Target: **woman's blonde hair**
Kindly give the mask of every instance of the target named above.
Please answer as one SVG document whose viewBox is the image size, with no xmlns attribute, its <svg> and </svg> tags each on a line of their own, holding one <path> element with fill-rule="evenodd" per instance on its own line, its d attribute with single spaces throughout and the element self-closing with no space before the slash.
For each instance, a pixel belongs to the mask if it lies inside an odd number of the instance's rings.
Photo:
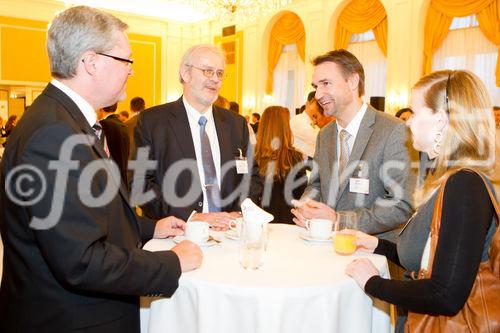
<svg viewBox="0 0 500 333">
<path fill-rule="evenodd" d="M 268 170 L 276 180 L 284 180 L 294 165 L 302 160 L 302 154 L 293 148 L 293 139 L 289 123 L 290 119 L 290 115 L 288 109 L 280 106 L 271 106 L 266 108 L 262 115 L 257 133 L 257 139 L 255 159 L 259 167 L 259 174 L 264 177 L 267 177 Z M 274 162 L 273 169 L 269 168 L 271 162 Z"/>
<path fill-rule="evenodd" d="M 495 160 L 495 125 L 490 97 L 484 85 L 478 77 L 470 72 L 462 70 L 445 70 L 434 72 L 420 79 L 413 87 L 413 91 L 421 91 L 425 105 L 435 113 L 441 110 L 445 111 L 449 119 L 448 128 L 443 134 L 440 146 L 440 152 L 436 159 L 434 170 L 427 177 L 422 186 L 416 194 L 417 203 L 421 204 L 427 200 L 449 174 L 465 167 L 490 176 L 492 172 Z"/>
</svg>

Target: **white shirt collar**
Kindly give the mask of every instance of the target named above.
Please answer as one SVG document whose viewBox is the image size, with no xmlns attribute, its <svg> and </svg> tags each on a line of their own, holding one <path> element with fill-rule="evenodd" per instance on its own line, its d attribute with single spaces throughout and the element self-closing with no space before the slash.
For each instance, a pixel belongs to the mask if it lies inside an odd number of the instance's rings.
<svg viewBox="0 0 500 333">
<path fill-rule="evenodd" d="M 350 134 L 352 138 L 356 137 L 362 120 L 366 112 L 368 104 L 364 103 L 363 103 L 360 109 L 356 114 L 355 116 L 348 125 L 344 128 L 337 123 L 336 121 L 338 133 L 343 129 L 344 129 Z"/>
<path fill-rule="evenodd" d="M 97 116 L 95 111 L 93 107 L 86 100 L 73 90 L 67 86 L 63 83 L 53 78 L 50 83 L 59 89 L 64 93 L 75 103 L 82 113 L 88 122 L 91 127 L 95 124 L 97 120 Z"/>
<path fill-rule="evenodd" d="M 203 114 L 190 105 L 184 96 L 182 98 L 188 117 L 189 118 L 197 123 L 198 123 L 199 119 L 201 116 L 205 116 L 207 119 L 207 123 L 212 121 L 213 117 L 212 108 L 212 106 L 206 109 L 206 110 Z"/>
</svg>

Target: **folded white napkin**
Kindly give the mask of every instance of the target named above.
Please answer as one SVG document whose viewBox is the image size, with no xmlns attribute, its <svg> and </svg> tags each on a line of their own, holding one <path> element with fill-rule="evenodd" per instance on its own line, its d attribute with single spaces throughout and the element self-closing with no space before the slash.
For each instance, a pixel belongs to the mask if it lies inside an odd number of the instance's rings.
<svg viewBox="0 0 500 333">
<path fill-rule="evenodd" d="M 246 222 L 258 223 L 260 224 L 267 223 L 273 220 L 274 216 L 255 204 L 250 198 L 246 198 L 241 205 L 241 209 L 243 217 Z"/>
</svg>

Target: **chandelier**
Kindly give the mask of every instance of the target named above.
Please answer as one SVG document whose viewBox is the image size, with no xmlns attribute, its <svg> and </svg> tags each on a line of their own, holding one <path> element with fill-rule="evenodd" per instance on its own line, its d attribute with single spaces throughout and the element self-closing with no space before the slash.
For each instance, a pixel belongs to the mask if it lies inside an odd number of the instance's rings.
<svg viewBox="0 0 500 333">
<path fill-rule="evenodd" d="M 210 18 L 227 23 L 238 23 L 258 20 L 259 17 L 277 11 L 293 1 L 291 0 L 191 0 L 191 4 L 194 8 L 207 14 Z"/>
</svg>

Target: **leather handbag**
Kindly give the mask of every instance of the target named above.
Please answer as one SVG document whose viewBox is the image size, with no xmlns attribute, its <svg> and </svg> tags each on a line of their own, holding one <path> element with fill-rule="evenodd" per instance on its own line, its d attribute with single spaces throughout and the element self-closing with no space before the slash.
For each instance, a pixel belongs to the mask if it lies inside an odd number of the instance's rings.
<svg viewBox="0 0 500 333">
<path fill-rule="evenodd" d="M 484 176 L 479 174 L 484 181 L 496 213 L 496 220 L 497 228 L 491 241 L 488 260 L 480 263 L 476 278 L 469 296 L 464 306 L 455 316 L 433 315 L 409 312 L 404 332 L 411 333 L 454 332 L 452 333 L 471 332 L 500 333 L 500 231 L 499 225 L 500 213 L 498 204 Z M 430 251 L 427 269 L 421 268 L 415 279 L 428 279 L 432 273 L 432 266 L 439 235 L 444 189 L 444 183 L 439 190 L 433 213 L 430 231 Z"/>
</svg>

